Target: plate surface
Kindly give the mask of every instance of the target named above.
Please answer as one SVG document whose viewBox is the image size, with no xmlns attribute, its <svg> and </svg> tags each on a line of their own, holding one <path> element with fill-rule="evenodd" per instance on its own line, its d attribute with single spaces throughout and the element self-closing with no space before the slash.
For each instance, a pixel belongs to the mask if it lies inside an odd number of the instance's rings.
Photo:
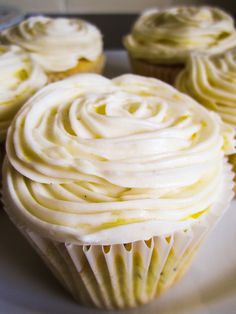
<svg viewBox="0 0 236 314">
<path fill-rule="evenodd" d="M 229 210 L 211 234 L 201 249 L 191 269 L 180 283 L 170 290 L 158 300 L 138 309 L 126 311 L 109 311 L 109 313 L 140 314 L 186 314 L 236 314 L 236 247 L 235 243 L 236 237 L 236 200 L 234 200 Z M 89 309 L 79 306 L 59 284 L 36 254 L 11 223 L 4 212 L 0 210 L 0 314 L 105 314 L 107 311 Z M 128 61 L 124 51 L 107 51 L 107 66 L 104 74 L 110 77 L 129 72 Z"/>
</svg>

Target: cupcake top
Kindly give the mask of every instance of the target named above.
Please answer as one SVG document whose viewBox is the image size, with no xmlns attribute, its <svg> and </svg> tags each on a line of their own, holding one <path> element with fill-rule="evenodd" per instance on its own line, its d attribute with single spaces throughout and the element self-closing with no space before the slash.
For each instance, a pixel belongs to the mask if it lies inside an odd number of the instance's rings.
<svg viewBox="0 0 236 314">
<path fill-rule="evenodd" d="M 59 72 L 68 70 L 76 66 L 80 59 L 85 59 L 90 61 L 94 61 L 102 54 L 102 37 L 100 31 L 93 25 L 81 19 L 55 18 L 51 18 L 43 16 L 37 16 L 35 17 L 31 17 L 16 26 L 4 31 L 3 36 L 11 43 L 19 45 L 29 51 L 35 60 L 48 72 Z"/>
<path fill-rule="evenodd" d="M 167 235 L 171 232 L 187 228 L 206 212 L 211 211 L 221 198 L 224 192 L 225 177 L 223 167 L 225 155 L 234 152 L 234 132 L 232 128 L 223 124 L 218 115 L 197 104 L 194 100 L 159 80 L 132 75 L 124 75 L 111 80 L 95 74 L 81 74 L 47 86 L 39 91 L 18 113 L 10 127 L 7 139 L 7 158 L 5 168 L 6 192 L 11 203 L 8 209 L 9 214 L 20 224 L 54 239 L 82 244 L 106 244 L 125 243 L 137 240 L 144 240 L 156 235 Z"/>
<path fill-rule="evenodd" d="M 206 107 L 219 113 L 224 121 L 236 128 L 236 53 L 236 49 L 234 48 L 221 55 L 211 57 L 204 55 L 191 55 L 184 70 L 178 76 L 175 84 L 178 89 L 183 92 L 190 95 Z"/>
<path fill-rule="evenodd" d="M 27 52 L 16 46 L 12 46 L 0 45 L 0 119 L 0 141 L 4 140 L 6 135 L 7 129 L 14 116 L 17 111 L 31 95 L 44 85 L 47 83 L 47 77 L 39 65 L 35 63 Z"/>
<path fill-rule="evenodd" d="M 236 33 L 233 18 L 223 11 L 217 8 L 211 7 L 175 7 L 161 11 L 157 9 L 150 10 L 141 15 L 134 25 L 131 34 L 127 35 L 124 40 L 124 45 L 130 53 L 132 57 L 148 61 L 155 64 L 161 63 L 168 64 L 185 63 L 187 57 L 193 51 L 203 51 L 208 54 L 214 54 L 222 52 L 236 45 Z"/>
</svg>

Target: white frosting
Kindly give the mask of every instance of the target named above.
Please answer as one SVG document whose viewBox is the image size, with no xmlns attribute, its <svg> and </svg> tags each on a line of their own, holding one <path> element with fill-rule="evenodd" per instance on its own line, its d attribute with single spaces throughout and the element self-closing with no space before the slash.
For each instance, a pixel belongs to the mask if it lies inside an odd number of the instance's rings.
<svg viewBox="0 0 236 314">
<path fill-rule="evenodd" d="M 132 57 L 148 61 L 152 63 L 170 64 L 185 63 L 186 59 L 192 51 L 203 51 L 208 54 L 214 54 L 222 52 L 236 45 L 236 32 L 233 18 L 222 10 L 212 7 L 174 7 L 166 9 L 162 11 L 155 9 L 145 12 L 141 15 L 134 25 L 131 34 L 127 35 L 124 40 L 124 44 L 130 53 Z"/>
<path fill-rule="evenodd" d="M 236 49 L 232 49 L 223 54 L 211 57 L 204 55 L 191 55 L 184 70 L 180 73 L 176 80 L 176 87 L 181 91 L 191 96 L 208 108 L 219 113 L 224 121 L 236 127 L 236 105 L 235 101 L 236 97 Z"/>
<path fill-rule="evenodd" d="M 33 93 L 46 84 L 47 78 L 41 67 L 32 60 L 28 53 L 27 53 L 20 48 L 15 46 L 6 46 L 0 45 L 0 116 L 0 141 L 4 140 L 6 135 L 7 129 L 17 111 Z"/>
<path fill-rule="evenodd" d="M 59 72 L 68 70 L 76 66 L 80 59 L 85 59 L 90 61 L 94 61 L 101 55 L 103 46 L 101 33 L 95 26 L 83 20 L 78 19 L 52 18 L 41 16 L 37 16 L 35 17 L 31 17 L 17 25 L 3 32 L 4 37 L 9 41 L 22 47 L 29 51 L 37 62 L 48 72 Z"/>
<path fill-rule="evenodd" d="M 5 184 L 11 204 L 10 215 L 17 218 L 19 223 L 59 240 L 86 244 L 111 244 L 146 239 L 152 236 L 165 234 L 191 226 L 202 213 L 212 209 L 225 188 L 224 155 L 234 152 L 234 130 L 223 124 L 216 113 L 209 112 L 190 98 L 164 83 L 155 79 L 132 75 L 126 75 L 110 80 L 94 74 L 83 74 L 48 86 L 39 91 L 17 115 L 8 132 L 7 145 L 8 160 L 5 165 Z"/>
</svg>

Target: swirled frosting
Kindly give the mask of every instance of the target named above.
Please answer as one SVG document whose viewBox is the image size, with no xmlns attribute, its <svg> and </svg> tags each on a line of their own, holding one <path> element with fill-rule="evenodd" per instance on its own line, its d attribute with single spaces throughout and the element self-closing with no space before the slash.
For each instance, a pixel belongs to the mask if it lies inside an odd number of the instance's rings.
<svg viewBox="0 0 236 314">
<path fill-rule="evenodd" d="M 20 111 L 9 129 L 6 146 L 8 159 L 5 164 L 5 198 L 10 199 L 9 213 L 22 224 L 55 239 L 85 244 L 113 244 L 145 239 L 191 226 L 201 214 L 212 209 L 224 192 L 224 155 L 234 152 L 234 132 L 232 128 L 223 124 L 217 114 L 208 111 L 193 100 L 170 86 L 155 79 L 132 75 L 124 75 L 112 80 L 93 74 L 76 75 L 64 81 L 52 84 L 40 90 Z"/>
<path fill-rule="evenodd" d="M 218 8 L 210 7 L 174 7 L 162 11 L 155 9 L 148 11 L 141 15 L 134 25 L 131 34 L 127 35 L 124 40 L 124 45 L 130 53 L 132 57 L 148 61 L 152 63 L 164 63 L 168 64 L 185 63 L 187 57 L 193 51 L 203 51 L 208 54 L 214 54 L 222 52 L 236 45 L 236 32 L 233 19 L 226 13 Z"/>
<path fill-rule="evenodd" d="M 48 72 L 59 72 L 68 70 L 76 66 L 80 59 L 85 59 L 90 61 L 94 61 L 102 54 L 102 37 L 100 31 L 93 25 L 81 19 L 52 18 L 41 16 L 37 16 L 35 17 L 31 17 L 22 22 L 18 25 L 4 31 L 3 36 L 10 42 L 18 45 L 29 51 L 35 60 Z"/>
<path fill-rule="evenodd" d="M 181 91 L 193 97 L 206 107 L 219 113 L 224 121 L 236 127 L 236 105 L 235 101 L 236 97 L 236 49 L 231 49 L 225 53 L 217 56 L 195 55 L 196 54 L 191 55 L 184 70 L 177 77 L 175 85 Z"/>
<path fill-rule="evenodd" d="M 46 84 L 47 78 L 41 67 L 32 60 L 28 53 L 16 46 L 11 46 L 0 45 L 0 141 L 4 140 L 6 135 L 7 129 L 15 114 L 18 110 L 31 95 L 44 85 Z"/>
</svg>

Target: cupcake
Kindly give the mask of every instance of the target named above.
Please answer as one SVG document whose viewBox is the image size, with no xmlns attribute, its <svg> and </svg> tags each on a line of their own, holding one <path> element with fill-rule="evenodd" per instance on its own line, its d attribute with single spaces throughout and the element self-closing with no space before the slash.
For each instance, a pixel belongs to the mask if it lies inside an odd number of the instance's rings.
<svg viewBox="0 0 236 314">
<path fill-rule="evenodd" d="M 204 52 L 210 55 L 223 52 L 236 45 L 236 33 L 233 18 L 223 11 L 217 8 L 211 7 L 175 7 L 162 10 L 155 9 L 144 12 L 138 19 L 134 25 L 130 34 L 124 38 L 124 45 L 128 51 L 132 68 L 135 73 L 158 78 L 173 85 L 176 75 L 184 68 L 188 55 L 192 52 Z"/>
<path fill-rule="evenodd" d="M 93 25 L 83 20 L 72 18 L 51 18 L 43 16 L 37 16 L 28 18 L 16 26 L 6 30 L 2 33 L 2 37 L 9 42 L 20 46 L 27 50 L 37 62 L 41 65 L 48 75 L 50 82 L 59 80 L 80 72 L 91 72 L 100 73 L 104 65 L 104 59 L 102 37 L 100 31 Z"/>
<path fill-rule="evenodd" d="M 6 211 L 14 223 L 22 232 L 60 281 L 80 303 L 101 308 L 130 308 L 149 302 L 171 287 L 185 273 L 202 241 L 226 210 L 232 197 L 232 172 L 225 156 L 234 152 L 234 130 L 229 126 L 225 125 L 217 114 L 208 111 L 186 95 L 182 94 L 172 87 L 158 80 L 134 75 L 124 75 L 111 80 L 95 74 L 79 74 L 41 89 L 18 113 L 10 127 L 7 138 L 7 156 L 4 163 L 3 198 Z"/>
<path fill-rule="evenodd" d="M 236 47 L 227 51 L 226 53 L 214 56 L 209 56 L 202 54 L 192 54 L 189 58 L 185 69 L 179 73 L 176 79 L 175 86 L 181 91 L 191 96 L 208 109 L 216 111 L 226 123 L 230 124 L 236 130 L 236 105 L 235 101 L 236 97 Z M 230 158 L 236 171 L 236 156 L 234 155 Z"/>
<path fill-rule="evenodd" d="M 31 57 L 28 53 L 19 47 L 11 45 L 0 45 L 0 120 L 0 143 L 5 140 L 7 130 L 14 116 L 21 106 L 39 89 L 47 83 L 47 77 L 42 69 Z"/>
<path fill-rule="evenodd" d="M 12 45 L 0 45 L 0 121 L 0 187 L 1 189 L 2 168 L 2 164 L 5 152 L 5 141 L 7 130 L 16 113 L 29 98 L 39 89 L 47 83 L 47 76 L 39 65 L 32 59 L 28 53 L 19 47 Z"/>
</svg>

